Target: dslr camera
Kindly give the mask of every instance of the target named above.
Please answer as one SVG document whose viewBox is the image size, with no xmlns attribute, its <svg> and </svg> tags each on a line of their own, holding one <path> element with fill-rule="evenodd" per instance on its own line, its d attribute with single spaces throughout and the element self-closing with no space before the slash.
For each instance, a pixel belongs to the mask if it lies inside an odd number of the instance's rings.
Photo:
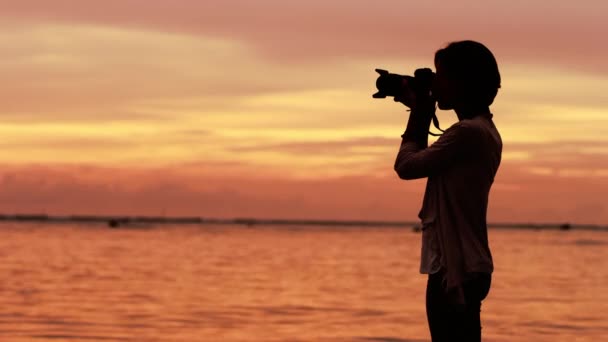
<svg viewBox="0 0 608 342">
<path fill-rule="evenodd" d="M 373 98 L 386 98 L 388 95 L 394 97 L 414 92 L 413 93 L 418 96 L 428 96 L 432 98 L 432 94 L 431 90 L 435 74 L 430 68 L 422 68 L 415 70 L 414 76 L 394 74 L 382 69 L 375 69 L 379 76 L 376 82 L 376 86 L 378 90 L 373 96 Z"/>
</svg>

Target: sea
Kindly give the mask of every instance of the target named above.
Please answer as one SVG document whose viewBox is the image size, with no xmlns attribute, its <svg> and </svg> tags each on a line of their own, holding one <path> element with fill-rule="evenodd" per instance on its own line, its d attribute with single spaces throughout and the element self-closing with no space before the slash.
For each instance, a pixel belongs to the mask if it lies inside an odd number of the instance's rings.
<svg viewBox="0 0 608 342">
<path fill-rule="evenodd" d="M 265 225 L 126 225 L 112 229 L 103 224 L 69 223 L 2 222 L 0 228 L 0 342 L 113 341 L 172 342 L 176 341 L 279 342 L 295 341 L 412 342 L 430 341 L 425 309 L 426 276 L 419 274 L 421 235 L 410 228 Z M 483 342 L 608 341 L 608 235 L 607 231 L 489 228 L 489 238 L 495 266 L 490 293 L 481 305 Z"/>
</svg>

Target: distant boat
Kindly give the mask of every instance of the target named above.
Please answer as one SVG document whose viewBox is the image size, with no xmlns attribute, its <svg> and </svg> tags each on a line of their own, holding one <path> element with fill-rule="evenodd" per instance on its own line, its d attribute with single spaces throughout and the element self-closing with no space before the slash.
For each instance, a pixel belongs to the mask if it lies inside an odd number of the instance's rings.
<svg viewBox="0 0 608 342">
<path fill-rule="evenodd" d="M 412 227 L 412 231 L 415 232 L 421 232 L 422 230 L 422 225 L 419 223 L 416 224 Z"/>
<path fill-rule="evenodd" d="M 568 223 L 563 223 L 565 224 L 561 224 L 559 227 L 560 230 L 567 230 L 571 229 L 571 225 Z"/>
<path fill-rule="evenodd" d="M 117 228 L 120 224 L 120 222 L 118 220 L 114 219 L 110 219 L 108 222 L 108 226 L 111 228 Z"/>
</svg>

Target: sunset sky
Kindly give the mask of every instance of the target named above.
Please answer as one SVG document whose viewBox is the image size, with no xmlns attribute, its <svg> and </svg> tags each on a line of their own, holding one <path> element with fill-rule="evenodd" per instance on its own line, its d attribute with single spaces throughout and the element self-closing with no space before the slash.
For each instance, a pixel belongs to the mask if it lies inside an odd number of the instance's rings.
<svg viewBox="0 0 608 342">
<path fill-rule="evenodd" d="M 473 39 L 484 43 L 497 57 L 503 85 L 491 109 L 504 143 L 503 158 L 489 199 L 488 222 L 562 222 L 608 224 L 608 44 L 608 2 L 602 0 L 574 1 L 427 1 L 391 0 L 378 2 L 351 0 L 265 1 L 237 0 L 104 0 L 19 0 L 0 4 L 0 73 L 3 81 L 0 85 L 0 213 L 186 215 L 225 218 L 233 217 L 380 220 L 416 220 L 426 180 L 400 181 L 392 168 L 407 120 L 406 108 L 391 101 L 373 99 L 377 66 L 403 75 L 432 64 L 435 51 L 453 40 Z M 443 129 L 457 120 L 452 111 L 437 112 Z"/>
</svg>

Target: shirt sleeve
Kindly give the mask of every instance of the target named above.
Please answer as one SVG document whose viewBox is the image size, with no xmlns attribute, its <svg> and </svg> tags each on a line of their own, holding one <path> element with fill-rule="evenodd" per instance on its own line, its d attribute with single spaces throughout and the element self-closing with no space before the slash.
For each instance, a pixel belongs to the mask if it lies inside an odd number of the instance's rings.
<svg viewBox="0 0 608 342">
<path fill-rule="evenodd" d="M 408 180 L 422 178 L 438 173 L 459 160 L 465 155 L 470 152 L 472 138 L 470 134 L 474 133 L 464 125 L 457 123 L 444 132 L 437 141 L 427 148 L 421 146 L 415 141 L 403 139 L 402 143 L 396 159 L 394 168 L 400 178 Z"/>
</svg>

